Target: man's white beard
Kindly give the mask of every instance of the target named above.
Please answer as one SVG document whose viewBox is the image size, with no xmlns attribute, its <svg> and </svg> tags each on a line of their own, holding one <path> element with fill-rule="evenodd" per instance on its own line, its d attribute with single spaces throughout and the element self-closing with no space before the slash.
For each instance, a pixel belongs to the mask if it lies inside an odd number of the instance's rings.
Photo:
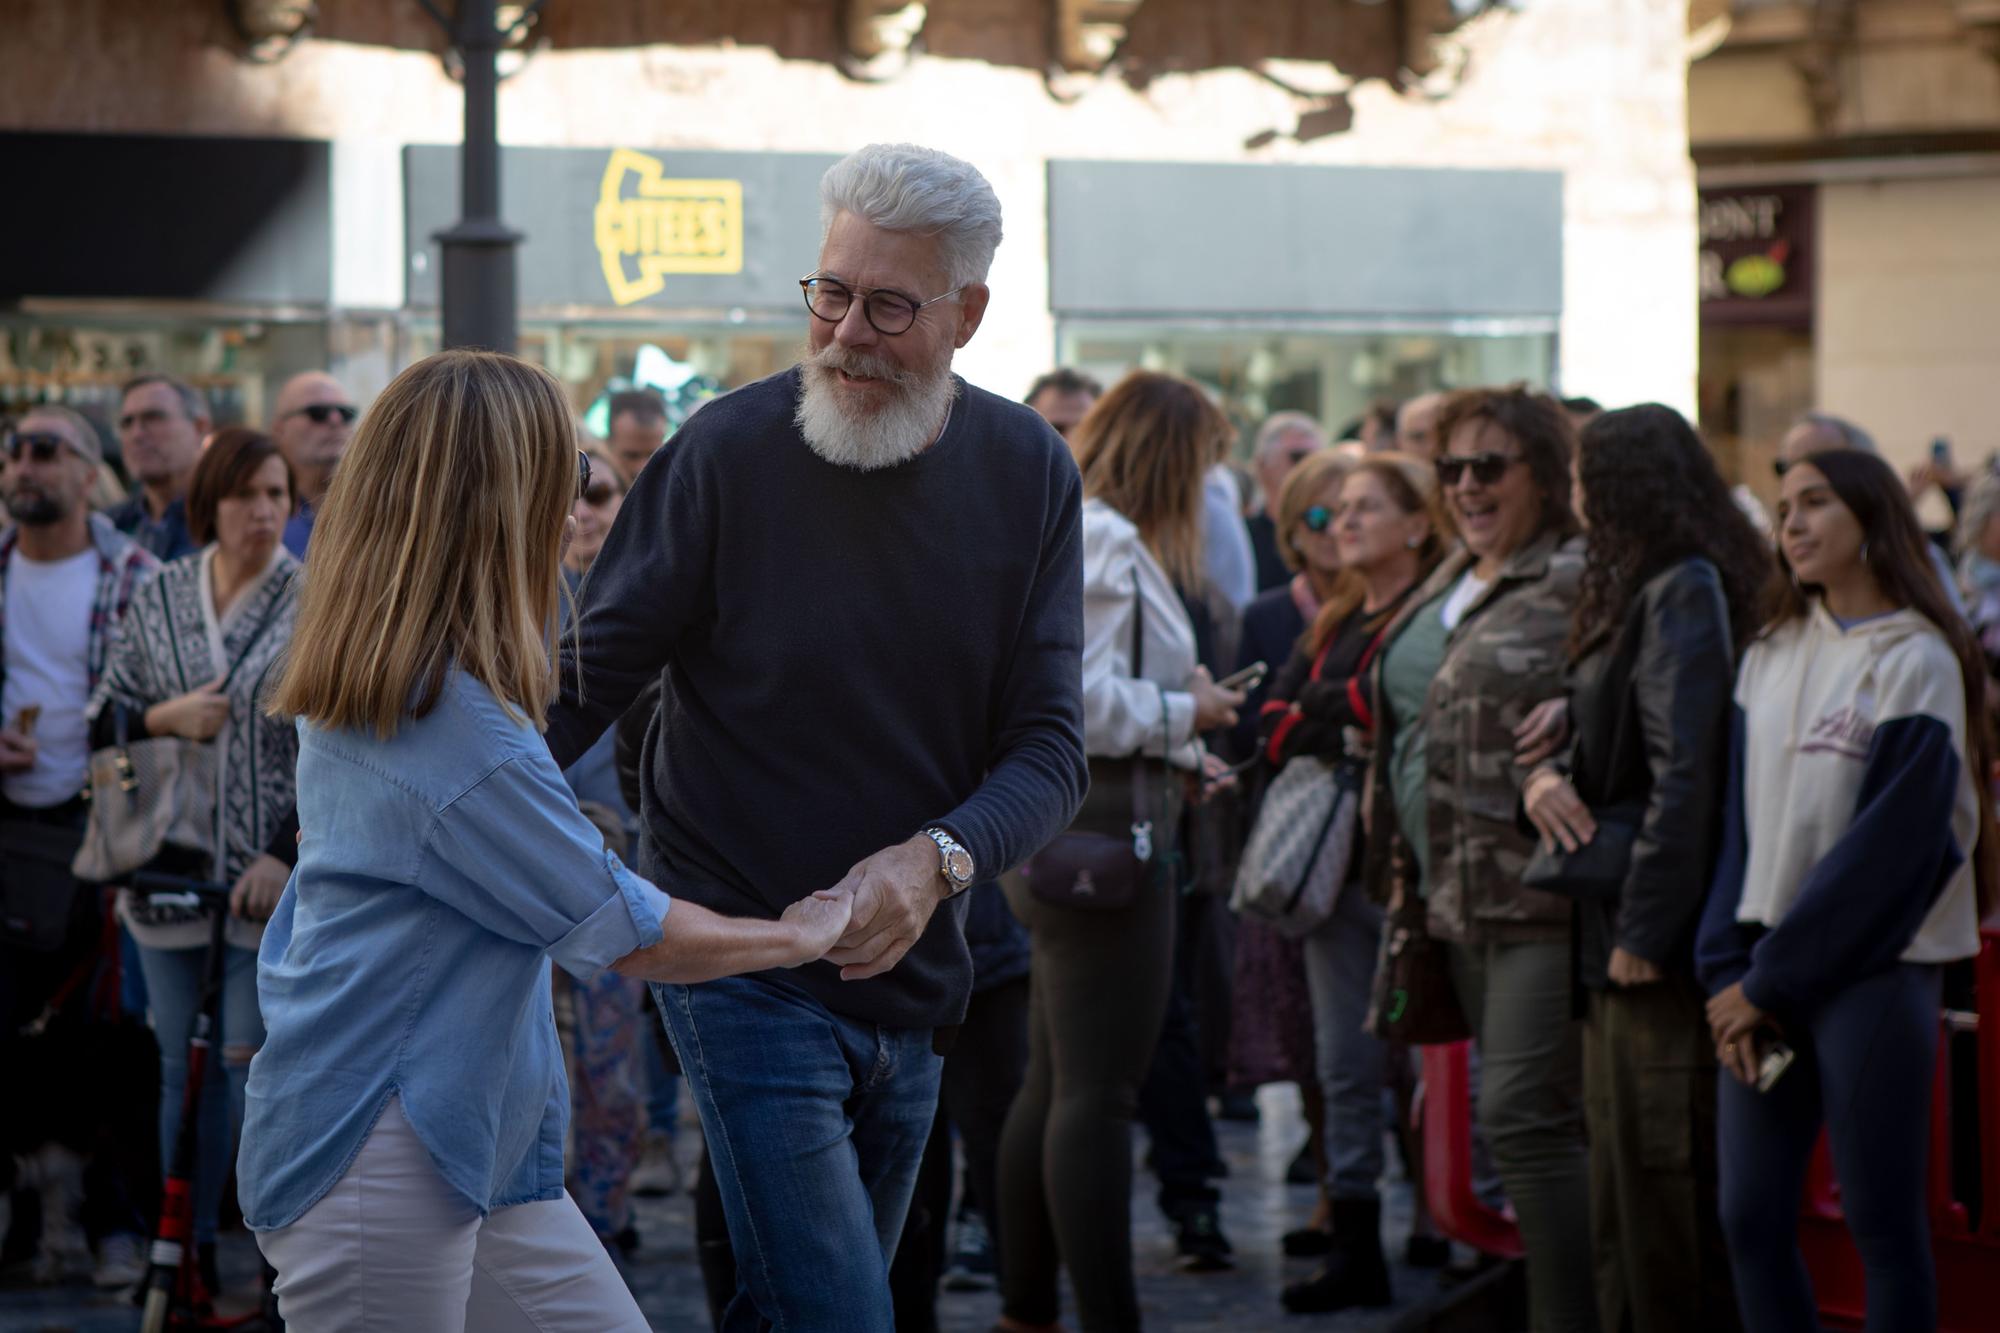
<svg viewBox="0 0 2000 1333">
<path fill-rule="evenodd" d="M 814 452 L 828 462 L 866 472 L 896 466 L 920 454 L 938 435 L 957 389 L 947 363 L 928 373 L 902 369 L 879 357 L 830 345 L 801 359 L 801 391 L 794 421 Z M 842 370 L 888 381 L 895 389 L 889 402 L 871 414 L 855 415 L 842 403 L 836 372 Z"/>
</svg>

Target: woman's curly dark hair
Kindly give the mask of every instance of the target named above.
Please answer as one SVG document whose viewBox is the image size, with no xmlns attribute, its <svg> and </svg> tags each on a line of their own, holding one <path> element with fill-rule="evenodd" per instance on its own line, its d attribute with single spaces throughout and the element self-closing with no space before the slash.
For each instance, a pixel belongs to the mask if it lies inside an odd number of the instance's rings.
<svg viewBox="0 0 2000 1333">
<path fill-rule="evenodd" d="M 1761 627 L 1760 601 L 1774 566 L 1771 549 L 1738 506 L 1703 442 L 1682 414 L 1660 404 L 1643 404 L 1599 415 L 1582 432 L 1579 456 L 1587 555 L 1569 646 L 1572 660 L 1582 657 L 1615 632 L 1648 579 L 1679 561 L 1696 557 L 1708 559 L 1720 576 L 1738 654 Z"/>
</svg>

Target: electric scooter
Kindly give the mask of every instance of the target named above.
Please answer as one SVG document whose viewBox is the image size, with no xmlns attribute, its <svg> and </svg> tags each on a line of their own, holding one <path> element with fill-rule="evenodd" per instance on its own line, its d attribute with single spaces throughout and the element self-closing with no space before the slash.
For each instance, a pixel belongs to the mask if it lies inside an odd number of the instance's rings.
<svg viewBox="0 0 2000 1333">
<path fill-rule="evenodd" d="M 182 906 L 202 912 L 209 922 L 209 936 L 198 1009 L 187 1042 L 187 1068 L 179 1126 L 164 1180 L 158 1225 L 148 1253 L 148 1269 L 140 1287 L 143 1294 L 141 1333 L 166 1333 L 193 1330 L 237 1330 L 284 1333 L 274 1299 L 268 1291 L 261 1308 L 234 1317 L 219 1316 L 199 1269 L 193 1237 L 195 1180 L 199 1155 L 199 1122 L 205 1080 L 220 1020 L 230 888 L 226 885 L 186 877 L 142 872 L 134 876 L 131 892 L 158 905 Z"/>
</svg>

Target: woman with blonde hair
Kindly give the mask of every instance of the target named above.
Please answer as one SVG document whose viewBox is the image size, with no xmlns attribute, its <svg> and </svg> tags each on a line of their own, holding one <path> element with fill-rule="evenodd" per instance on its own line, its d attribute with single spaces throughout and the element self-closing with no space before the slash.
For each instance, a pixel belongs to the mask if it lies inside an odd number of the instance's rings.
<svg viewBox="0 0 2000 1333">
<path fill-rule="evenodd" d="M 1289 472 L 1270 506 L 1273 546 L 1291 578 L 1259 595 L 1244 612 L 1236 668 L 1240 672 L 1262 663 L 1267 672 L 1246 686 L 1246 703 L 1230 738 L 1233 760 L 1249 759 L 1258 749 L 1258 719 L 1274 676 L 1293 657 L 1300 639 L 1339 580 L 1340 558 L 1330 519 L 1342 485 L 1356 461 L 1342 450 L 1322 447 L 1304 456 Z M 1305 975 L 1302 945 L 1256 917 L 1245 914 L 1236 923 L 1228 1039 L 1228 1078 L 1231 1089 L 1247 1090 L 1273 1083 L 1299 1085 L 1309 1133 L 1299 1161 L 1318 1180 L 1325 1175 L 1322 1108 L 1314 1067 L 1312 1009 Z M 1322 1194 L 1307 1225 L 1284 1235 L 1285 1254 L 1317 1257 L 1328 1249 L 1329 1202 Z M 1270 771 L 1260 768 L 1245 797 L 1246 812 L 1252 817 Z"/>
<path fill-rule="evenodd" d="M 686 982 L 813 961 L 834 944 L 849 918 L 849 897 L 828 891 L 796 903 L 778 922 L 729 919 L 664 894 L 626 869 L 579 811 L 540 735 L 557 682 L 550 648 L 561 608 L 560 566 L 575 497 L 590 481 L 563 389 L 548 373 L 506 355 L 452 350 L 412 365 L 385 390 L 355 433 L 322 507 L 287 666 L 269 707 L 299 720 L 300 855 L 261 944 L 258 987 L 268 1035 L 251 1068 L 238 1173 L 244 1216 L 276 1270 L 279 1308 L 292 1330 L 641 1330 L 647 1323 L 562 1183 L 567 1094 L 551 1012 L 550 959 L 583 980 L 609 969 L 652 980 Z"/>
<path fill-rule="evenodd" d="M 1058 1317 L 1058 1266 L 1067 1266 L 1083 1330 L 1121 1330 L 1139 1327 L 1130 1238 L 1131 1116 L 1162 1027 L 1171 979 L 1178 874 L 1170 845 L 1184 785 L 1198 781 L 1207 761 L 1199 733 L 1234 723 L 1242 694 L 1218 687 L 1196 663 L 1195 634 L 1174 586 L 1201 579 L 1203 479 L 1234 437 L 1229 422 L 1196 384 L 1173 376 L 1135 371 L 1098 402 L 1070 436 L 1083 481 L 1084 746 L 1091 770 L 1090 790 L 1071 830 L 1140 842 L 1140 825 L 1159 831 L 1158 847 L 1136 851 L 1152 873 L 1133 901 L 1110 909 L 1062 897 L 1066 886 L 1035 875 L 1007 886 L 1008 901 L 1032 936 L 1028 1072 L 1001 1135 L 999 1210 L 1004 1329 L 1052 1328 Z"/>
</svg>

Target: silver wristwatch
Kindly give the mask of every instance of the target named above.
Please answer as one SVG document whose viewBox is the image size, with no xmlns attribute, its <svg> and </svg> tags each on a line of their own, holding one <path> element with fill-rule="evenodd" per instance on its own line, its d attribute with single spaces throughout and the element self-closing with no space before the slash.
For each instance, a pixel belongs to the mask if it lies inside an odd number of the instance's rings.
<svg viewBox="0 0 2000 1333">
<path fill-rule="evenodd" d="M 975 869 L 972 856 L 950 833 L 938 826 L 923 829 L 923 833 L 936 844 L 940 853 L 940 872 L 953 895 L 971 886 L 974 880 Z"/>
</svg>

